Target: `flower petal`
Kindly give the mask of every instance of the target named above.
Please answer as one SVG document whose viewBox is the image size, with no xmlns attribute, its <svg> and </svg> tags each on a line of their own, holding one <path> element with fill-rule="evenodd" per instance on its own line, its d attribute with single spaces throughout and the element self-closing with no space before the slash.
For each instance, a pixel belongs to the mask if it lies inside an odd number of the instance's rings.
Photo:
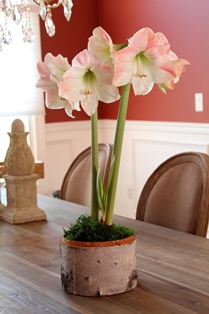
<svg viewBox="0 0 209 314">
<path fill-rule="evenodd" d="M 158 41 L 153 31 L 149 28 L 142 28 L 133 35 L 133 36 L 129 41 L 129 46 L 134 47 L 139 51 L 146 51 L 154 47 L 158 44 Z"/>
<path fill-rule="evenodd" d="M 88 45 L 88 49 L 91 54 L 95 54 L 101 61 L 107 65 L 112 66 L 113 66 L 113 56 L 114 52 L 112 40 L 108 33 L 101 27 L 98 27 L 94 29 L 93 34 L 89 39 Z"/>
<path fill-rule="evenodd" d="M 68 62 L 67 58 L 63 58 L 63 56 L 59 54 L 59 55 L 55 57 L 51 53 L 47 53 L 49 54 L 46 54 L 44 61 L 46 65 L 50 68 L 51 73 L 58 81 L 62 80 L 63 75 L 70 67 L 69 63 Z"/>
</svg>

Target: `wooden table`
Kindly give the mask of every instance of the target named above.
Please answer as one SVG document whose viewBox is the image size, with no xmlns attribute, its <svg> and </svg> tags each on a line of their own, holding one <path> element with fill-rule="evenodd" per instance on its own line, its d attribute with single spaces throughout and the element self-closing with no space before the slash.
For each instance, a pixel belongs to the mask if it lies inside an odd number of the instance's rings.
<svg viewBox="0 0 209 314">
<path fill-rule="evenodd" d="M 10 225 L 0 220 L 0 313 L 17 314 L 39 314 L 43 313 L 62 314 L 66 313 L 127 314 L 141 313 L 146 314 L 176 314 L 209 313 L 209 240 L 204 238 L 187 234 L 115 215 L 114 221 L 129 226 L 134 226 L 137 240 L 138 285 L 134 290 L 119 295 L 97 298 L 76 296 L 65 293 L 61 288 L 60 269 L 59 243 L 62 233 L 62 227 L 67 228 L 82 213 L 86 212 L 88 208 L 45 196 L 38 196 L 38 206 L 47 213 L 48 221 L 37 222 L 19 225 Z"/>
</svg>

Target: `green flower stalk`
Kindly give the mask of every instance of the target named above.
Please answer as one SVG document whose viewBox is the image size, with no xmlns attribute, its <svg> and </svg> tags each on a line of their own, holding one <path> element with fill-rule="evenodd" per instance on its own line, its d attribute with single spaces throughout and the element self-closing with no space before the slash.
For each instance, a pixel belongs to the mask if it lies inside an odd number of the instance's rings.
<svg viewBox="0 0 209 314">
<path fill-rule="evenodd" d="M 92 173 L 91 180 L 92 180 L 91 185 L 91 215 L 92 219 L 97 220 L 98 220 L 98 204 L 96 186 L 98 167 L 98 123 L 97 110 L 91 117 L 91 158 L 92 165 L 91 169 Z"/>
<path fill-rule="evenodd" d="M 114 144 L 113 152 L 114 162 L 112 173 L 112 177 L 108 193 L 107 203 L 106 218 L 106 224 L 111 226 L 112 222 L 115 200 L 119 171 L 121 155 L 123 140 L 125 125 L 127 111 L 128 107 L 128 103 L 130 91 L 130 83 L 122 87 L 122 94 L 121 96 L 119 109 L 117 122 L 116 129 Z"/>
</svg>

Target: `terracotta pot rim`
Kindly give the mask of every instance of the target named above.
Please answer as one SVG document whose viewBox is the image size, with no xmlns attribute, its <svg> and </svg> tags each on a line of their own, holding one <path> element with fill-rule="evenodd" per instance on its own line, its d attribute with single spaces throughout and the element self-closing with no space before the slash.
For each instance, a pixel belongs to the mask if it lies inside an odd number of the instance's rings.
<svg viewBox="0 0 209 314">
<path fill-rule="evenodd" d="M 136 239 L 135 235 L 132 235 L 132 236 L 122 239 L 112 241 L 96 242 L 87 242 L 64 239 L 66 238 L 62 237 L 61 241 L 62 243 L 72 247 L 84 247 L 88 248 L 95 247 L 108 247 L 120 245 L 129 244 L 133 243 Z"/>
</svg>

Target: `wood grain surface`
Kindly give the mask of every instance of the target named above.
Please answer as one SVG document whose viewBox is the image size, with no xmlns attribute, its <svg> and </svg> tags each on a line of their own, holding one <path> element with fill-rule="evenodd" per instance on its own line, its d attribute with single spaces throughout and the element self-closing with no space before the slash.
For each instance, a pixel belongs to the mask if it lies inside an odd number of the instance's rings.
<svg viewBox="0 0 209 314">
<path fill-rule="evenodd" d="M 28 223 L 14 226 L 0 220 L 0 313 L 15 314 L 37 314 L 41 313 L 64 314 L 84 313 L 107 314 L 130 314 L 134 313 L 153 314 L 191 314 L 198 313 L 209 314 L 209 240 L 204 238 L 161 227 L 143 222 L 114 215 L 114 222 L 118 222 L 129 227 L 134 227 L 137 240 L 137 256 L 138 286 L 133 290 L 125 293 L 107 297 L 84 297 L 68 294 L 62 290 L 60 275 L 60 259 L 59 246 L 62 235 L 62 228 L 68 228 L 70 224 L 74 222 L 79 215 L 89 211 L 86 207 L 45 196 L 38 195 L 38 206 L 46 212 L 48 220 L 46 221 Z"/>
</svg>

